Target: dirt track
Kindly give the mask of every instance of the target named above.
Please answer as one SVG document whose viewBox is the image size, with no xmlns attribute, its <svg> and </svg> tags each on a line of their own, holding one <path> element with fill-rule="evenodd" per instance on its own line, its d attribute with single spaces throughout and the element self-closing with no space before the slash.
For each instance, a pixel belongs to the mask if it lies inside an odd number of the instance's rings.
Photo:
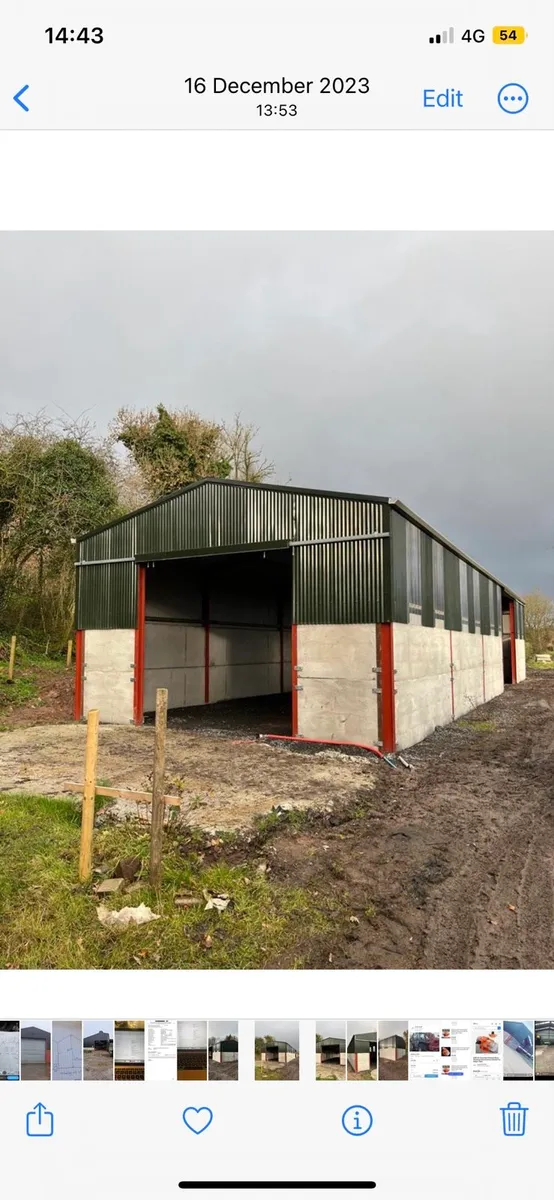
<svg viewBox="0 0 554 1200">
<path fill-rule="evenodd" d="M 406 755 L 415 769 L 382 772 L 371 794 L 357 793 L 366 811 L 360 817 L 341 821 L 334 816 L 324 834 L 310 830 L 295 837 L 284 834 L 274 843 L 278 874 L 340 894 L 356 917 L 347 940 L 329 948 L 334 968 L 554 968 L 554 672 L 536 672 L 526 681 L 454 725 L 438 731 Z"/>
</svg>

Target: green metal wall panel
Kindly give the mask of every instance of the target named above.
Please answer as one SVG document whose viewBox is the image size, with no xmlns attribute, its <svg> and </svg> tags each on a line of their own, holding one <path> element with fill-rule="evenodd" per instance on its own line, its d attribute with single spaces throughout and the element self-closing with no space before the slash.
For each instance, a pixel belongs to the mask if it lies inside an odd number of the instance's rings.
<svg viewBox="0 0 554 1200">
<path fill-rule="evenodd" d="M 459 572 L 461 564 L 459 557 L 449 550 L 445 549 L 445 625 L 446 629 L 462 630 L 461 609 L 460 582 Z"/>
<path fill-rule="evenodd" d="M 489 596 L 488 578 L 480 574 L 479 577 L 479 582 L 481 606 L 481 634 L 489 636 L 491 631 L 491 620 Z"/>
<path fill-rule="evenodd" d="M 385 620 L 385 595 L 383 585 L 384 569 L 383 538 L 369 541 L 360 540 L 295 547 L 293 553 L 293 624 L 324 624 L 373 623 Z"/>
<path fill-rule="evenodd" d="M 137 566 L 132 562 L 82 567 L 77 568 L 76 629 L 86 629 L 133 628 L 136 623 L 136 586 Z"/>
<path fill-rule="evenodd" d="M 390 548 L 391 570 L 391 618 L 393 622 L 408 623 L 407 568 L 407 520 L 392 509 L 390 516 Z"/>
<path fill-rule="evenodd" d="M 347 623 L 389 621 L 409 621 L 407 542 L 408 522 L 420 531 L 418 538 L 420 549 L 412 566 L 421 578 L 421 614 L 424 625 L 434 624 L 433 540 L 437 535 L 423 523 L 418 527 L 414 514 L 382 499 L 305 491 L 287 488 L 205 481 L 92 534 L 79 541 L 79 561 L 102 565 L 78 567 L 77 622 L 79 628 L 132 627 L 136 619 L 136 556 L 143 559 L 261 547 L 294 546 L 294 620 L 298 623 Z M 460 569 L 468 572 L 469 629 L 474 630 L 473 568 L 460 559 L 453 548 L 444 546 L 445 626 L 461 629 Z M 369 540 L 368 535 L 382 533 L 385 537 Z M 523 629 L 523 607 L 518 618 Z M 416 542 L 411 538 L 412 558 Z"/>
<path fill-rule="evenodd" d="M 422 606 L 422 625 L 433 627 L 435 622 L 434 613 L 433 572 L 433 541 L 429 534 L 421 533 L 421 550 Z"/>
<path fill-rule="evenodd" d="M 206 552 L 258 546 L 270 547 L 337 538 L 354 540 L 295 547 L 294 591 L 295 601 L 294 620 L 300 623 L 337 623 L 370 622 L 384 619 L 386 590 L 383 573 L 389 566 L 381 540 L 371 541 L 364 536 L 384 531 L 385 506 L 377 500 L 258 487 L 233 486 L 209 481 L 137 513 L 119 523 L 84 538 L 79 545 L 80 562 L 100 560 Z M 129 627 L 136 623 L 135 563 L 111 562 L 101 566 L 78 567 L 77 619 L 79 628 Z"/>
<path fill-rule="evenodd" d="M 468 631 L 471 633 L 475 633 L 475 609 L 473 583 L 473 568 L 468 564 L 461 563 L 461 569 L 465 569 L 467 576 L 468 600 L 468 612 L 469 616 L 468 625 Z"/>
</svg>

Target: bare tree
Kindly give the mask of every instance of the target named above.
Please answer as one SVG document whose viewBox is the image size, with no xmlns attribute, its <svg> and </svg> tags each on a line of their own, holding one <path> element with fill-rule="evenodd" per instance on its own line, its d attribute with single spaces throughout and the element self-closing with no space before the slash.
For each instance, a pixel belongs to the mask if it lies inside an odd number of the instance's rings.
<svg viewBox="0 0 554 1200">
<path fill-rule="evenodd" d="M 256 483 L 264 482 L 275 474 L 274 463 L 264 457 L 262 450 L 256 447 L 255 442 L 260 430 L 252 424 L 243 422 L 240 413 L 236 413 L 232 422 L 223 426 L 221 435 L 222 453 L 230 465 L 229 478 Z"/>
</svg>

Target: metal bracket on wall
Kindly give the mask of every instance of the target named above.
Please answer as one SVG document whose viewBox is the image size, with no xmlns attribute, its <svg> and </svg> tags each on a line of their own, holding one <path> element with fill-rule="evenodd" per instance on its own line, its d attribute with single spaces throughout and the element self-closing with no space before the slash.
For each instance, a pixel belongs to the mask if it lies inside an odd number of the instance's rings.
<svg viewBox="0 0 554 1200">
<path fill-rule="evenodd" d="M 303 685 L 299 685 L 297 684 L 292 686 L 294 691 L 299 691 L 304 690 L 303 687 Z"/>
<path fill-rule="evenodd" d="M 372 673 L 374 673 L 378 674 L 382 673 L 383 668 L 379 666 L 376 666 L 372 667 Z M 397 675 L 397 671 L 396 668 L 393 668 L 393 675 Z"/>
</svg>

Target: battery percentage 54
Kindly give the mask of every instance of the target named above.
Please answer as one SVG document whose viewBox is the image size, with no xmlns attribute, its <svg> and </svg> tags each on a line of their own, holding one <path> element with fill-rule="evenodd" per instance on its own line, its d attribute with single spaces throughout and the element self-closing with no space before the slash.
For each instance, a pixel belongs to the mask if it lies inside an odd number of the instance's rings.
<svg viewBox="0 0 554 1200">
<path fill-rule="evenodd" d="M 524 43 L 527 37 L 527 32 L 523 26 L 497 26 L 493 28 L 492 35 L 493 43 L 501 45 L 520 45 Z"/>
</svg>

